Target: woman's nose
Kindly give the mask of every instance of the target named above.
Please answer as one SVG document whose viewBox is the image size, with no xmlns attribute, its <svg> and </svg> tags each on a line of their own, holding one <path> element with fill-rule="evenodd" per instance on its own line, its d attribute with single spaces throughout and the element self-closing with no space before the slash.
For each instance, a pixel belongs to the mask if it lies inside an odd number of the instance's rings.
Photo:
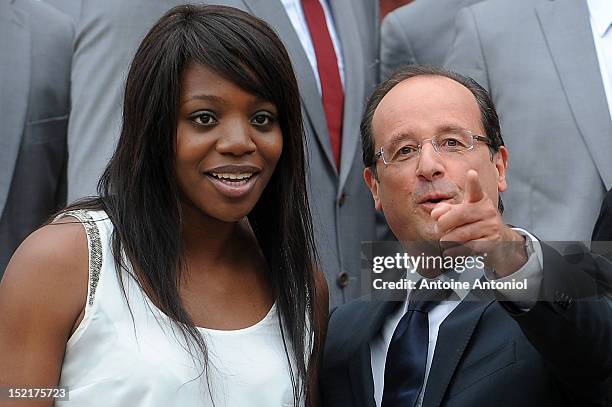
<svg viewBox="0 0 612 407">
<path fill-rule="evenodd" d="M 231 122 L 227 122 L 222 129 L 219 129 L 222 133 L 217 142 L 216 147 L 217 151 L 222 154 L 240 155 L 249 154 L 256 150 L 256 146 L 251 136 L 252 127 L 251 127 L 250 123 L 239 120 L 232 120 Z"/>
</svg>

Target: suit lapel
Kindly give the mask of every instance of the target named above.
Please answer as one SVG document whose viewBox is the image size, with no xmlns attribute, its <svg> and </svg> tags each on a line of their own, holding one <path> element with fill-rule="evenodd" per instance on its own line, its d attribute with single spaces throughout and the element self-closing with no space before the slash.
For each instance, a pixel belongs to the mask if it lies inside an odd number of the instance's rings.
<svg viewBox="0 0 612 407">
<path fill-rule="evenodd" d="M 318 91 L 316 79 L 301 43 L 285 10 L 280 1 L 276 0 L 243 0 L 245 4 L 252 14 L 266 21 L 276 32 L 283 42 L 291 58 L 293 66 L 299 85 L 300 96 L 306 115 L 313 127 L 317 141 L 323 151 L 328 163 L 335 169 L 336 167 L 334 163 L 321 96 Z"/>
<path fill-rule="evenodd" d="M 564 89 L 568 102 L 578 126 L 607 190 L 612 188 L 612 161 L 609 157 L 612 146 L 612 126 L 605 93 L 601 80 L 601 76 L 592 34 L 588 9 L 585 2 L 572 0 L 558 0 L 539 3 L 536 12 L 549 49 Z"/>
<path fill-rule="evenodd" d="M 0 184 L 0 217 L 6 204 L 6 203 L 26 121 L 27 108 L 29 89 L 30 63 L 30 40 L 27 16 L 17 10 L 8 1 L 0 1 L 0 69 L 0 115 L 2 122 L 0 129 Z"/>
<path fill-rule="evenodd" d="M 368 341 L 363 342 L 352 356 L 349 365 L 349 375 L 353 397 L 354 407 L 372 407 L 375 405 L 374 398 L 374 390 L 371 366 L 371 355 Z"/>
<path fill-rule="evenodd" d="M 468 295 L 453 311 L 444 321 L 440 327 L 436 343 L 435 351 L 426 386 L 422 407 L 438 407 L 441 403 L 458 364 L 484 311 L 493 303 L 494 297 L 492 293 L 484 290 L 472 290 Z"/>
<path fill-rule="evenodd" d="M 361 45 L 359 28 L 355 23 L 356 19 L 353 13 L 354 4 L 349 0 L 335 0 L 329 2 L 334 21 L 336 32 L 340 40 L 344 65 L 344 92 L 345 90 L 343 121 L 340 178 L 338 193 L 340 194 L 350 172 L 356 151 L 359 145 L 361 113 L 365 102 L 365 73 L 363 49 Z"/>
<path fill-rule="evenodd" d="M 349 367 L 349 374 L 353 396 L 354 405 L 358 407 L 375 407 L 374 392 L 374 388 L 371 365 L 371 356 L 369 342 L 379 333 L 387 315 L 401 303 L 400 302 L 372 302 L 369 312 L 364 319 L 362 325 L 365 329 L 360 332 L 360 338 L 356 339 L 357 347 L 350 359 Z"/>
</svg>

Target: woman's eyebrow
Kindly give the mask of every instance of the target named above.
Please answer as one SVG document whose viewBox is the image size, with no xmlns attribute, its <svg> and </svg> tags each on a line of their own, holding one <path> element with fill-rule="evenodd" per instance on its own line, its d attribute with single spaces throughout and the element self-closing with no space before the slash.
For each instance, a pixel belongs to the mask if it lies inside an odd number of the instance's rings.
<svg viewBox="0 0 612 407">
<path fill-rule="evenodd" d="M 205 94 L 196 94 L 192 95 L 188 95 L 187 98 L 182 101 L 181 104 L 182 105 L 193 100 L 200 100 L 209 102 L 221 105 L 227 104 L 227 100 L 221 96 Z M 268 103 L 274 105 L 274 103 L 264 97 L 259 95 L 255 95 L 254 103 Z"/>
<path fill-rule="evenodd" d="M 181 105 L 193 100 L 201 100 L 210 102 L 218 104 L 224 104 L 227 102 L 226 101 L 223 97 L 214 95 L 202 94 L 196 94 L 194 95 L 189 95 L 186 99 L 181 102 Z"/>
</svg>

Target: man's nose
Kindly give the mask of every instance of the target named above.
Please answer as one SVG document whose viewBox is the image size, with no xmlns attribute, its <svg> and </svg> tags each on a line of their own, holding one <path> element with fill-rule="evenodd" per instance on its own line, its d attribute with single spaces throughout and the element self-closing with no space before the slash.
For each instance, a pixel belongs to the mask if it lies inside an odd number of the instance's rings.
<svg viewBox="0 0 612 407">
<path fill-rule="evenodd" d="M 440 153 L 438 153 L 430 142 L 423 144 L 421 148 L 417 163 L 416 175 L 430 181 L 442 177 L 444 174 L 444 163 L 443 158 Z"/>
<path fill-rule="evenodd" d="M 229 154 L 238 156 L 253 153 L 256 149 L 256 145 L 252 138 L 252 129 L 250 124 L 240 120 L 233 120 L 225 123 L 223 129 L 219 129 L 222 133 L 216 144 L 217 151 L 222 154 Z"/>
</svg>

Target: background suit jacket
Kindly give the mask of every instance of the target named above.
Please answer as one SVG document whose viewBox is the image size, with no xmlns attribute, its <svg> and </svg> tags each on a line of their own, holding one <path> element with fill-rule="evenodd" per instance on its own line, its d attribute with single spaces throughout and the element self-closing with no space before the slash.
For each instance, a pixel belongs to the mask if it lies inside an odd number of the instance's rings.
<svg viewBox="0 0 612 407">
<path fill-rule="evenodd" d="M 607 193 L 603 203 L 593 231 L 592 240 L 595 241 L 612 241 L 612 190 L 607 192 Z"/>
<path fill-rule="evenodd" d="M 359 126 L 366 98 L 377 82 L 378 72 L 378 48 L 379 6 L 376 0 L 333 0 L 329 2 L 342 48 L 345 70 L 345 99 L 340 172 L 335 168 L 321 97 L 317 90 L 316 79 L 297 35 L 280 0 L 227 0 L 207 2 L 238 7 L 266 21 L 276 30 L 289 52 L 299 84 L 307 136 L 308 181 L 316 242 L 323 269 L 328 278 L 331 304 L 337 304 L 359 295 L 360 243 L 365 240 L 376 240 L 375 212 L 371 196 L 363 180 Z M 111 155 L 118 137 L 120 126 L 122 92 L 129 65 L 140 42 L 146 33 L 167 10 L 185 2 L 177 0 L 104 0 L 47 0 L 76 18 L 77 33 L 76 47 L 73 59 L 72 87 L 73 105 L 69 128 L 69 143 L 70 159 L 68 168 L 69 200 L 93 194 L 99 177 Z"/>
<path fill-rule="evenodd" d="M 53 212 L 65 203 L 65 166 L 67 157 L 66 138 L 69 108 L 71 51 L 74 32 L 72 23 L 69 17 L 46 5 L 34 0 L 0 0 L 0 115 L 2 122 L 0 129 L 0 278 L 14 251 L 24 238 L 47 219 Z"/>
<path fill-rule="evenodd" d="M 403 65 L 422 64 L 442 66 L 448 50 L 454 40 L 454 22 L 457 12 L 462 8 L 476 3 L 482 0 L 418 0 L 390 12 L 385 18 L 381 28 L 381 79 L 386 79 L 398 68 Z"/>
<path fill-rule="evenodd" d="M 548 302 L 538 302 L 528 313 L 513 313 L 508 306 L 498 302 L 491 290 L 472 290 L 445 320 L 440 327 L 423 400 L 423 407 L 521 406 L 525 407 L 562 406 L 609 406 L 612 401 L 612 305 L 610 296 L 595 301 L 584 301 L 597 294 L 598 286 L 592 276 L 607 275 L 610 288 L 610 263 L 601 257 L 586 256 L 578 265 L 572 264 L 543 244 L 544 275 L 541 292 Z M 380 331 L 386 317 L 399 303 L 356 301 L 337 309 L 331 314 L 320 376 L 323 406 L 375 406 L 369 343 Z"/>
<path fill-rule="evenodd" d="M 612 124 L 600 73 L 586 1 L 568 0 L 490 0 L 462 9 L 457 17 L 457 35 L 446 62 L 447 67 L 472 77 L 489 90 L 498 112 L 505 142 L 509 149 L 508 192 L 501 194 L 507 208 L 504 217 L 509 224 L 521 224 L 543 240 L 589 240 L 605 192 L 612 187 Z"/>
</svg>

